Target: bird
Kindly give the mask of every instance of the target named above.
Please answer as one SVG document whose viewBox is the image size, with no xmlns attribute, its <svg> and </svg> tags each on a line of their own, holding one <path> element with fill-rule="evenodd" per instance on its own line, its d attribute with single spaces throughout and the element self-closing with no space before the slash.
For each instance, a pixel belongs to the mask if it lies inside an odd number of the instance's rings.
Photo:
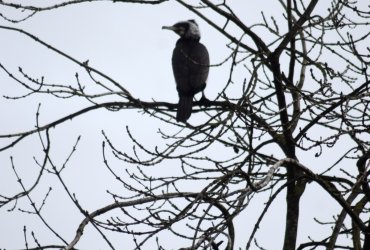
<svg viewBox="0 0 370 250">
<path fill-rule="evenodd" d="M 163 26 L 162 29 L 172 30 L 173 31 L 180 36 L 173 51 L 172 58 L 172 68 L 176 84 L 176 88 L 179 96 L 179 100 L 177 108 L 176 120 L 179 122 L 186 122 L 190 117 L 192 112 L 193 100 L 195 94 L 202 92 L 202 99 L 205 98 L 204 91 L 209 72 L 209 54 L 207 49 L 200 41 L 201 36 L 199 27 L 195 20 L 179 21 L 172 26 Z"/>
</svg>

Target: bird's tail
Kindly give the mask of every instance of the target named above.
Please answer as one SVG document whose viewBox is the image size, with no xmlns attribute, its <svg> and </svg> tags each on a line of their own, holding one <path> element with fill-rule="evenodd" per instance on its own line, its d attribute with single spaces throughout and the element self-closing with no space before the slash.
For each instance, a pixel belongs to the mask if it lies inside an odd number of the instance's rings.
<svg viewBox="0 0 370 250">
<path fill-rule="evenodd" d="M 193 100 L 193 96 L 180 96 L 179 99 L 178 107 L 177 112 L 177 118 L 176 116 L 177 121 L 184 122 L 186 122 L 189 118 L 191 116 L 192 110 Z"/>
</svg>

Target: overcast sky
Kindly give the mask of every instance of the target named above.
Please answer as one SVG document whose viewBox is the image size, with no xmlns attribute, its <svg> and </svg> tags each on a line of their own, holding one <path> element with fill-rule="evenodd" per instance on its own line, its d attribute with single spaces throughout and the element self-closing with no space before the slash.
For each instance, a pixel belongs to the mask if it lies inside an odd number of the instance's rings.
<svg viewBox="0 0 370 250">
<path fill-rule="evenodd" d="M 178 99 L 171 68 L 171 56 L 177 37 L 174 33 L 160 29 L 164 25 L 171 25 L 180 20 L 195 19 L 199 24 L 202 36 L 201 40 L 208 48 L 212 64 L 221 63 L 231 52 L 226 48 L 227 40 L 215 30 L 179 4 L 171 1 L 160 5 L 143 5 L 99 2 L 74 5 L 40 13 L 22 23 L 14 24 L 1 20 L 0 24 L 21 28 L 80 61 L 89 60 L 89 65 L 112 77 L 130 91 L 135 97 L 146 101 L 155 100 L 175 103 Z M 119 193 L 120 186 L 112 182 L 112 177 L 104 167 L 101 154 L 102 130 L 124 149 L 130 150 L 131 145 L 125 132 L 125 126 L 129 126 L 136 138 L 151 146 L 157 145 L 161 139 L 158 128 L 170 131 L 174 128 L 164 128 L 160 121 L 132 110 L 124 110 L 117 112 L 100 110 L 79 117 L 62 125 L 51 131 L 52 139 L 52 158 L 58 164 L 63 164 L 80 134 L 82 138 L 78 148 L 77 157 L 71 159 L 70 165 L 65 173 L 65 178 L 70 188 L 90 212 L 110 203 L 111 199 L 106 193 L 107 188 Z M 19 66 L 34 79 L 44 77 L 47 82 L 57 84 L 76 84 L 75 72 L 80 72 L 81 78 L 91 92 L 96 91 L 78 66 L 19 33 L 0 29 L 0 63 L 16 74 Z M 42 103 L 40 110 L 40 120 L 42 124 L 55 120 L 69 113 L 90 105 L 87 101 L 80 99 L 58 99 L 39 96 L 31 96 L 25 99 L 15 100 L 0 99 L 1 126 L 0 134 L 19 132 L 34 128 L 38 103 Z M 9 157 L 13 156 L 15 165 L 25 185 L 29 186 L 35 179 L 39 168 L 32 157 L 41 162 L 43 156 L 39 138 L 35 136 L 23 140 L 18 146 L 0 154 L 0 190 L 10 196 L 21 191 L 11 166 Z M 32 195 L 35 201 L 41 202 L 50 185 L 54 189 L 43 212 L 50 224 L 68 240 L 71 240 L 82 217 L 67 198 L 60 185 L 56 185 L 56 176 L 48 175 Z M 45 227 L 38 218 L 18 211 L 8 213 L 3 211 L 11 208 L 11 204 L 0 211 L 0 248 L 13 249 L 24 247 L 23 226 L 34 232 L 42 244 L 60 243 Z M 306 241 L 308 236 L 317 237 L 330 230 L 329 226 L 317 227 L 313 219 L 314 215 L 323 220 L 330 219 L 335 202 L 322 192 L 317 193 L 315 184 L 308 186 L 308 192 L 302 199 L 302 215 L 300 219 L 299 242 Z M 284 231 L 285 203 L 285 193 L 278 196 L 282 202 L 275 202 L 257 236 L 268 250 L 282 245 Z M 237 225 L 239 239 L 237 246 L 245 246 L 246 239 L 243 235 L 249 235 L 257 216 L 261 213 L 267 197 L 263 195 L 243 212 Z M 248 25 L 262 19 L 259 6 L 263 2 L 266 13 L 274 13 L 276 7 L 263 1 L 235 1 L 234 9 Z M 211 100 L 220 92 L 228 78 L 229 63 L 211 69 L 206 94 Z M 107 249 L 107 245 L 99 237 L 93 227 L 87 227 L 86 235 L 78 244 L 78 249 Z M 9 79 L 4 72 L 0 70 L 0 95 L 19 96 L 26 94 L 26 90 Z M 178 243 L 162 237 L 161 242 L 169 249 L 178 247 Z M 330 155 L 319 160 L 308 157 L 302 161 L 316 163 L 330 161 Z M 24 199 L 19 202 L 18 207 L 30 210 L 29 200 Z M 0 12 L 7 14 L 11 17 L 17 13 L 1 7 Z M 244 77 L 243 72 L 237 72 L 236 80 L 242 81 Z M 112 236 L 112 242 L 120 242 L 122 235 Z M 278 157 L 282 153 L 276 152 L 274 156 Z M 321 229 L 312 231 L 313 226 Z M 190 119 L 197 120 L 196 114 Z"/>
</svg>

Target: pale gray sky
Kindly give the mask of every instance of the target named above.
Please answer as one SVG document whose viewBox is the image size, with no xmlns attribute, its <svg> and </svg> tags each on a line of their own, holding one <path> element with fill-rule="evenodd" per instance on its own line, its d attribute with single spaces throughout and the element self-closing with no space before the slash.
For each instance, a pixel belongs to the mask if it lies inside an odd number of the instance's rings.
<svg viewBox="0 0 370 250">
<path fill-rule="evenodd" d="M 0 24 L 22 28 L 80 61 L 89 60 L 89 65 L 105 73 L 120 83 L 136 97 L 146 101 L 155 100 L 176 103 L 177 97 L 171 66 L 171 56 L 177 37 L 174 33 L 161 30 L 162 25 L 170 25 L 181 20 L 196 19 L 201 29 L 202 41 L 208 48 L 213 65 L 224 60 L 231 52 L 225 47 L 228 41 L 215 30 L 185 8 L 172 0 L 158 6 L 100 2 L 74 5 L 40 13 L 26 21 L 15 25 L 0 19 Z M 129 126 L 136 138 L 151 147 L 164 144 L 158 132 L 158 128 L 172 132 L 174 128 L 164 127 L 160 121 L 132 110 L 122 110 L 118 112 L 99 110 L 74 119 L 50 131 L 52 138 L 51 150 L 53 159 L 58 166 L 65 161 L 78 136 L 82 136 L 77 152 L 63 176 L 71 191 L 75 193 L 84 207 L 92 211 L 110 203 L 111 199 L 106 193 L 107 188 L 119 193 L 121 187 L 113 181 L 112 177 L 104 166 L 101 154 L 102 128 L 116 144 L 130 152 L 132 145 L 125 132 L 125 126 Z M 84 84 L 93 92 L 97 90 L 79 67 L 21 34 L 0 29 L 0 62 L 15 74 L 19 66 L 31 76 L 37 78 L 44 76 L 47 83 L 76 85 L 75 73 L 79 71 Z M 33 96 L 15 101 L 0 99 L 0 112 L 2 116 L 1 134 L 19 132 L 34 128 L 38 103 L 42 103 L 40 111 L 40 122 L 44 124 L 88 105 L 85 100 L 77 99 L 63 100 L 41 96 Z M 14 156 L 14 164 L 25 185 L 29 186 L 35 179 L 39 168 L 32 158 L 42 161 L 42 150 L 39 138 L 35 136 L 26 139 L 13 148 L 0 154 L 0 193 L 11 195 L 21 191 L 11 167 L 9 156 Z M 32 193 L 32 198 L 40 204 L 50 185 L 53 190 L 43 211 L 46 221 L 67 240 L 72 240 L 82 217 L 68 198 L 55 176 L 46 173 L 36 191 Z M 5 212 L 11 205 L 0 210 L 0 248 L 13 249 L 24 248 L 23 225 L 27 226 L 28 231 L 34 231 L 41 244 L 61 244 L 45 227 L 38 218 L 18 211 Z M 318 237 L 330 230 L 329 226 L 318 227 L 313 220 L 313 216 L 324 221 L 330 218 L 334 211 L 340 212 L 334 201 L 322 192 L 317 192 L 318 187 L 314 184 L 307 187 L 308 191 L 303 197 L 298 242 L 307 241 L 307 236 Z M 282 245 L 284 232 L 285 206 L 285 191 L 278 198 L 265 218 L 256 238 L 264 248 L 273 249 Z M 237 246 L 244 246 L 257 218 L 263 209 L 268 193 L 252 200 L 249 206 L 240 216 L 236 225 L 238 241 Z M 260 12 L 262 5 L 267 16 L 275 13 L 277 7 L 262 1 L 246 1 L 239 0 L 234 3 L 234 10 L 248 25 L 262 19 Z M 227 82 L 230 63 L 211 69 L 206 94 L 212 100 Z M 84 238 L 76 246 L 80 249 L 108 249 L 106 244 L 92 227 L 87 227 Z M 0 95 L 16 96 L 26 94 L 25 90 L 0 71 Z M 130 237 L 122 241 L 125 236 L 116 233 L 109 238 L 120 249 L 127 249 L 133 244 Z M 329 156 L 316 159 L 311 152 L 301 163 L 320 167 L 321 162 L 333 163 Z M 181 242 L 172 240 L 163 233 L 160 242 L 170 250 L 181 246 Z M 239 68 L 234 77 L 235 82 L 242 82 L 247 72 Z M 16 207 L 31 210 L 29 202 L 23 198 Z M 154 171 L 174 171 L 175 166 L 165 166 Z M 232 153 L 232 148 L 223 148 L 214 154 Z M 8 9 L 0 8 L 1 13 L 12 15 Z M 191 121 L 197 121 L 197 115 L 193 115 Z M 274 151 L 274 155 L 279 158 L 280 152 Z M 283 20 L 282 16 L 277 16 L 277 20 Z M 28 241 L 33 242 L 29 233 Z"/>
</svg>

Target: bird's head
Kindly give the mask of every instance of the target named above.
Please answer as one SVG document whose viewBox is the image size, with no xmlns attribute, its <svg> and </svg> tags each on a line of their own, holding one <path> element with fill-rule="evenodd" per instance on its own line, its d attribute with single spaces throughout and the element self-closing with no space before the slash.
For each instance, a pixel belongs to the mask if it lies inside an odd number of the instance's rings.
<svg viewBox="0 0 370 250">
<path fill-rule="evenodd" d="M 177 23 L 172 26 L 163 26 L 162 29 L 166 29 L 174 31 L 177 34 L 181 37 L 184 38 L 196 39 L 199 40 L 201 36 L 200 33 L 200 31 L 198 25 L 195 21 L 196 20 L 189 20 L 187 21 L 182 21 Z"/>
</svg>

